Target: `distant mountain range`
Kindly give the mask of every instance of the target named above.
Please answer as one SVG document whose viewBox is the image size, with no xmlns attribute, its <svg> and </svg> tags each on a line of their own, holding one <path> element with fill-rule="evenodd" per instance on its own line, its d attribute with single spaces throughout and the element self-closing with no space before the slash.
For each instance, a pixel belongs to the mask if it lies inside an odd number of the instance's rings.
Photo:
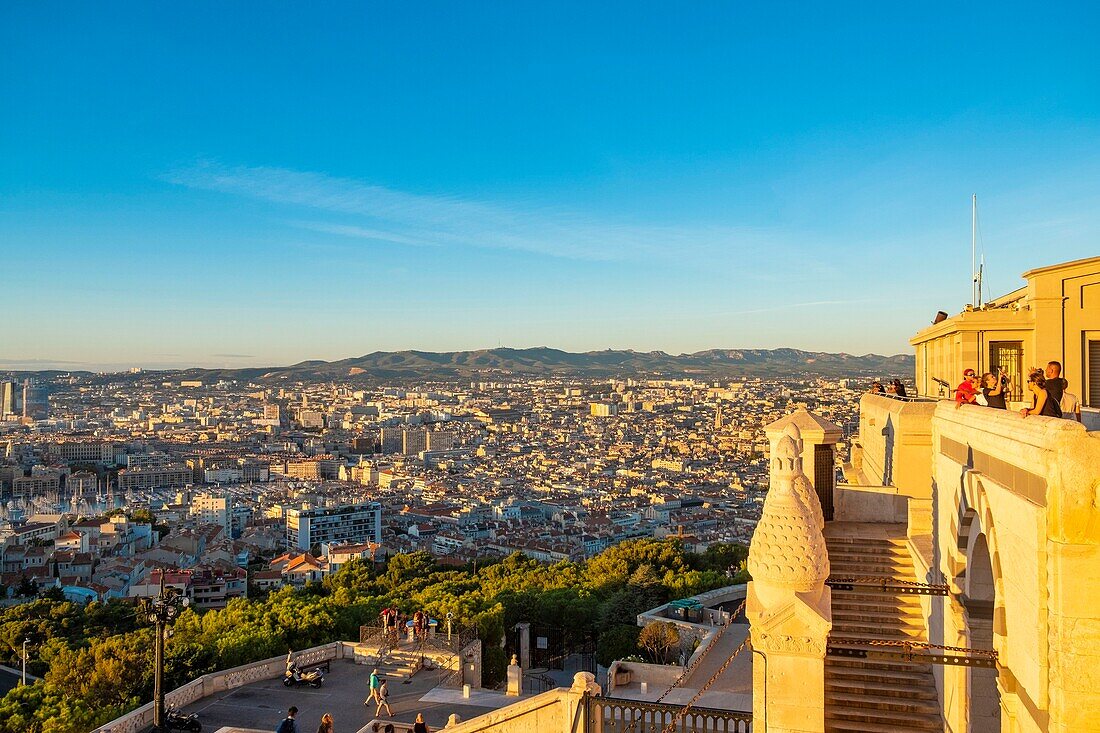
<svg viewBox="0 0 1100 733">
<path fill-rule="evenodd" d="M 330 362 L 311 360 L 285 367 L 233 369 L 190 369 L 179 372 L 186 377 L 210 379 L 248 379 L 262 381 L 325 381 L 345 379 L 445 379 L 483 377 L 494 375 L 605 377 L 647 376 L 678 377 L 718 377 L 767 376 L 807 374 L 835 377 L 877 375 L 911 375 L 915 369 L 912 355 L 883 356 L 871 354 L 861 356 L 803 351 L 794 349 L 713 349 L 690 354 L 672 355 L 662 352 L 638 352 L 630 350 L 613 350 L 573 353 L 546 347 L 524 349 L 502 348 L 453 352 L 430 352 L 418 351 L 376 352 L 359 357 Z"/>
<path fill-rule="evenodd" d="M 331 362 L 312 360 L 282 367 L 166 370 L 155 374 L 172 374 L 184 379 L 273 381 L 396 380 L 444 380 L 512 375 L 604 378 L 609 377 L 688 377 L 721 378 L 810 375 L 833 377 L 910 376 L 914 370 L 914 357 L 910 355 L 885 356 L 870 354 L 859 356 L 842 353 L 811 352 L 788 348 L 772 349 L 712 349 L 689 354 L 672 355 L 659 351 L 608 350 L 574 353 L 546 347 L 524 349 L 501 348 L 452 352 L 401 351 L 375 353 Z M 35 372 L 42 376 L 59 374 L 56 370 Z M 111 375 L 113 381 L 131 375 Z M 148 378 L 148 372 L 133 378 Z"/>
</svg>

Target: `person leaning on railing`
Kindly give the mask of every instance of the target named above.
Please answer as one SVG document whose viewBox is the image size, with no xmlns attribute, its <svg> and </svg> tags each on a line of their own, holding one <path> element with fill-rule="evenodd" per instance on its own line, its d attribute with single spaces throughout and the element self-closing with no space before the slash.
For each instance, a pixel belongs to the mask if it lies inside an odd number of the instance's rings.
<svg viewBox="0 0 1100 733">
<path fill-rule="evenodd" d="M 1035 370 L 1029 375 L 1027 387 L 1032 394 L 1033 404 L 1032 408 L 1023 408 L 1020 414 L 1025 417 L 1034 414 L 1038 414 L 1043 416 L 1061 418 L 1062 412 L 1059 403 L 1050 396 L 1046 388 L 1046 379 L 1041 370 Z"/>
</svg>

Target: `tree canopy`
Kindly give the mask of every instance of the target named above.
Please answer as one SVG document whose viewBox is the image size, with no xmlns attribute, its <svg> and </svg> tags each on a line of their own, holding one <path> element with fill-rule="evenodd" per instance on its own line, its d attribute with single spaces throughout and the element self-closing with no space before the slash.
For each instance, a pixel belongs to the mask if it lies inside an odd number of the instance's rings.
<svg viewBox="0 0 1100 733">
<path fill-rule="evenodd" d="M 284 588 L 257 598 L 231 600 L 223 610 L 183 611 L 166 646 L 166 686 L 171 689 L 207 673 L 338 640 L 358 639 L 360 625 L 378 624 L 380 610 L 388 605 L 410 613 L 420 608 L 438 619 L 451 612 L 459 626 L 474 626 L 483 642 L 484 682 L 490 686 L 504 679 L 507 660 L 498 642 L 520 621 L 562 629 L 567 641 L 595 637 L 601 665 L 639 651 L 637 615 L 664 602 L 730 584 L 728 569 L 743 563 L 744 549 L 734 546 L 713 547 L 698 556 L 686 552 L 678 541 L 645 539 L 620 543 L 585 562 L 541 563 L 517 553 L 496 562 L 463 569 L 443 568 L 426 552 L 396 555 L 383 568 L 359 559 L 342 565 L 339 571 L 302 589 Z M 23 639 L 29 639 L 30 671 L 44 680 L 12 691 L 0 701 L 0 733 L 80 732 L 90 730 L 151 699 L 153 630 L 128 601 L 80 605 L 57 599 L 41 599 L 0 610 L 0 663 L 18 666 Z"/>
</svg>

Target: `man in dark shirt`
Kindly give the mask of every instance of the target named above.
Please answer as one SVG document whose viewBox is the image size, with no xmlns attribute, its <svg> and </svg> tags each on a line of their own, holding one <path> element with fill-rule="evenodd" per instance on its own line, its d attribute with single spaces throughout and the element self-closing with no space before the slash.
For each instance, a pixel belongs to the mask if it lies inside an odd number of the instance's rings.
<svg viewBox="0 0 1100 733">
<path fill-rule="evenodd" d="M 1061 403 L 1062 397 L 1067 384 L 1066 380 L 1061 375 L 1062 367 L 1059 361 L 1052 361 L 1047 364 L 1045 371 L 1045 375 L 1046 381 L 1045 386 L 1049 397 L 1057 403 Z"/>
<path fill-rule="evenodd" d="M 298 710 L 295 706 L 291 706 L 288 711 L 288 715 L 279 725 L 276 729 L 276 733 L 300 733 L 295 719 L 298 712 Z"/>
</svg>

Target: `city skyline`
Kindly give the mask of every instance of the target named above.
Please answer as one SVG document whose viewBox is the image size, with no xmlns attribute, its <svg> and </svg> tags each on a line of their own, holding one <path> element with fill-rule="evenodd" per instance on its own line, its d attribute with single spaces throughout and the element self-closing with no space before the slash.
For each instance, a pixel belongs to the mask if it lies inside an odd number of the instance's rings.
<svg viewBox="0 0 1100 733">
<path fill-rule="evenodd" d="M 1084 2 L 1038 13 L 1022 4 L 952 9 L 950 25 L 933 8 L 917 17 L 882 7 L 837 13 L 835 9 L 601 6 L 363 9 L 351 4 L 259 14 L 258 6 L 167 8 L 68 4 L 63 17 L 48 6 L 10 4 L 0 11 L 4 65 L 18 71 L 0 78 L 0 95 L 10 103 L 0 118 L 0 237 L 8 279 L 0 307 L 19 316 L 0 341 L 0 370 L 267 366 L 385 351 L 549 346 L 575 352 L 613 348 L 686 354 L 711 348 L 793 348 L 826 352 L 910 354 L 906 338 L 939 311 L 959 312 L 970 294 L 970 195 L 977 192 L 988 296 L 1015 291 L 1030 268 L 1096 255 L 1100 248 L 1100 60 L 1093 47 L 1098 11 Z"/>
</svg>

